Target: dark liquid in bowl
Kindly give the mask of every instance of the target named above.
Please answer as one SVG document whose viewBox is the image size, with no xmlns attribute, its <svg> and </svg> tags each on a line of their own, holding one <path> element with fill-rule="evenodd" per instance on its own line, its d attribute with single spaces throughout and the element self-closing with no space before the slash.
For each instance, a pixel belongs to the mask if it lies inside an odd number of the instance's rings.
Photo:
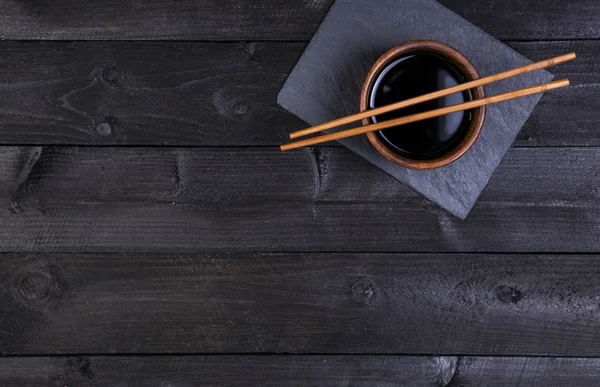
<svg viewBox="0 0 600 387">
<path fill-rule="evenodd" d="M 428 53 L 414 53 L 400 58 L 386 67 L 376 79 L 370 98 L 370 107 L 375 108 L 456 85 L 466 81 L 465 77 L 460 73 L 452 63 L 442 57 Z M 407 158 L 419 160 L 433 159 L 442 156 L 451 150 L 462 140 L 469 129 L 473 114 L 469 110 L 396 127 L 377 132 L 378 137 L 385 145 L 396 153 Z M 466 102 L 472 99 L 471 93 L 467 91 L 457 93 L 379 116 L 373 117 L 373 121 L 379 122 Z"/>
</svg>

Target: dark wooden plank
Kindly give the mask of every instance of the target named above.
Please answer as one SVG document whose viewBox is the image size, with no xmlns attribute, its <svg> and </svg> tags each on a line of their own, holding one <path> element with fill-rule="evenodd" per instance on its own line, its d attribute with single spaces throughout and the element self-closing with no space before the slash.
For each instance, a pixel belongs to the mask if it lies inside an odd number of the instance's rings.
<svg viewBox="0 0 600 387">
<path fill-rule="evenodd" d="M 276 148 L 161 148 L 61 147 L 44 149 L 29 173 L 14 173 L 7 185 L 18 188 L 1 196 L 0 225 L 0 251 L 293 251 L 385 251 L 444 252 L 461 251 L 594 252 L 600 250 L 600 185 L 600 148 L 516 148 L 508 153 L 466 221 L 455 218 L 343 148 L 319 148 L 282 153 Z M 14 157 L 23 157 L 12 147 L 0 147 L 0 165 L 14 165 Z"/>
<path fill-rule="evenodd" d="M 476 0 L 439 0 L 440 2 L 483 29 L 497 38 L 506 40 L 511 39 L 529 40 L 544 39 L 575 39 L 600 38 L 600 2 L 593 0 L 578 0 L 569 2 L 567 6 L 563 0 L 545 0 L 541 2 L 536 0 L 487 0 L 483 2 Z"/>
<path fill-rule="evenodd" d="M 472 386 L 504 387 L 513 385 L 558 387 L 585 386 L 596 387 L 600 382 L 600 360 L 591 358 L 489 357 L 360 356 L 272 356 L 195 356 L 109 357 L 105 356 L 4 358 L 0 360 L 0 381 L 4 387 L 84 386 L 221 386 L 225 385 L 246 386 L 348 386 L 429 386 L 433 387 Z"/>
<path fill-rule="evenodd" d="M 306 40 L 311 37 L 331 4 L 332 0 L 297 0 L 284 2 L 273 0 L 229 0 L 225 1 L 211 0 L 197 1 L 185 0 L 172 4 L 156 0 L 144 1 L 139 0 L 126 2 L 94 0 L 85 2 L 79 1 L 60 0 L 52 2 L 7 0 L 0 3 L 0 13 L 3 17 L 0 26 L 0 39 L 95 40 L 130 40 L 134 39 L 153 40 L 175 39 L 184 40 Z M 600 38 L 600 5 L 594 0 L 571 1 L 567 7 L 561 0 L 548 0 L 541 3 L 536 0 L 489 0 L 484 5 L 475 0 L 443 0 L 442 3 L 493 35 L 502 39 L 537 39 Z"/>
<path fill-rule="evenodd" d="M 495 387 L 518 386 L 545 386 L 549 387 L 558 386 L 598 386 L 600 382 L 600 359 L 596 358 L 535 358 L 528 357 L 512 358 L 460 357 L 456 373 L 449 386 L 478 386 Z"/>
<path fill-rule="evenodd" d="M 285 128 L 302 126 L 301 121 L 276 105 L 276 95 L 303 48 L 304 44 L 282 43 L 155 43 L 97 42 L 91 43 L 3 42 L 0 60 L 0 136 L 3 143 L 21 143 L 188 145 L 249 145 L 282 143 L 286 137 Z"/>
<path fill-rule="evenodd" d="M 3 387 L 88 386 L 318 386 L 393 386 L 404 385 L 430 387 L 446 386 L 457 360 L 452 357 L 351 356 L 192 356 L 122 357 L 93 356 L 89 357 L 29 358 L 0 358 L 0 382 Z"/>
<path fill-rule="evenodd" d="M 254 254 L 55 253 L 51 254 L 0 254 L 0 338 L 2 354 L 215 353 L 319 353 L 440 354 L 598 356 L 600 345 L 600 260 L 598 255 L 441 254 L 324 253 Z"/>
<path fill-rule="evenodd" d="M 168 3 L 158 0 L 136 0 L 125 2 L 114 0 L 101 0 L 79 1 L 62 0 L 54 2 L 8 0 L 0 3 L 0 14 L 2 18 L 0 25 L 0 39 L 21 40 L 159 40 L 246 40 L 255 39 L 278 40 L 309 40 L 329 8 L 333 0 L 297 0 L 284 2 L 275 0 L 181 0 L 176 3 Z"/>
<path fill-rule="evenodd" d="M 68 43 L 32 42 L 0 42 L 0 144 L 168 145 L 221 146 L 278 145 L 286 141 L 286 133 L 304 126 L 301 120 L 286 112 L 276 104 L 277 93 L 303 50 L 304 43 L 275 43 L 87 42 Z M 600 41 L 572 41 L 568 42 L 515 42 L 509 43 L 521 53 L 535 60 L 539 60 L 574 50 L 579 54 L 578 60 L 552 69 L 558 78 L 569 77 L 574 85 L 569 89 L 547 93 L 516 141 L 517 146 L 600 146 L 598 103 L 600 96 L 600 64 L 596 59 Z"/>
</svg>

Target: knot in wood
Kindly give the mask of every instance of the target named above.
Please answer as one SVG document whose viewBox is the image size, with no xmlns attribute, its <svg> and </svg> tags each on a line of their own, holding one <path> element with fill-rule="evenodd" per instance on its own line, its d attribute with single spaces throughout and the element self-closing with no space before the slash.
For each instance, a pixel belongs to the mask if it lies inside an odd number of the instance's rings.
<svg viewBox="0 0 600 387">
<path fill-rule="evenodd" d="M 112 132 L 112 126 L 107 122 L 102 122 L 96 126 L 95 130 L 98 135 L 102 137 L 106 137 L 109 136 Z"/>
<path fill-rule="evenodd" d="M 223 88 L 213 94 L 212 101 L 219 114 L 224 117 L 234 120 L 244 120 L 250 110 L 249 106 L 237 97 L 233 91 Z"/>
<path fill-rule="evenodd" d="M 42 300 L 47 298 L 50 294 L 53 283 L 52 277 L 49 273 L 36 271 L 28 273 L 21 281 L 18 288 L 19 292 L 25 299 L 32 300 Z"/>
<path fill-rule="evenodd" d="M 516 304 L 524 298 L 524 294 L 518 288 L 511 286 L 501 285 L 496 288 L 495 293 L 497 298 L 503 303 L 511 303 Z"/>
<path fill-rule="evenodd" d="M 236 105 L 235 105 L 233 110 L 235 115 L 242 116 L 248 113 L 248 106 L 242 104 L 238 104 Z"/>
<path fill-rule="evenodd" d="M 120 76 L 119 71 L 115 66 L 110 66 L 112 67 L 107 68 L 102 71 L 102 77 L 105 82 L 111 85 L 117 85 L 119 81 Z"/>
<path fill-rule="evenodd" d="M 369 304 L 373 302 L 375 295 L 374 287 L 370 281 L 364 279 L 355 282 L 351 284 L 351 296 L 354 301 L 362 303 Z"/>
</svg>

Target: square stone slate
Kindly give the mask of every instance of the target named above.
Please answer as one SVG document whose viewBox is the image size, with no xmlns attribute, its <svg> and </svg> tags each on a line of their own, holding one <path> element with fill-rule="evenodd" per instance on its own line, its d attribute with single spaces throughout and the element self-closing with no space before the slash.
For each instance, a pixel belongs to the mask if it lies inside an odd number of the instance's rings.
<svg viewBox="0 0 600 387">
<path fill-rule="evenodd" d="M 459 50 L 473 63 L 482 77 L 527 64 L 532 62 L 434 0 L 337 0 L 332 7 L 279 93 L 278 100 L 279 104 L 312 126 L 358 112 L 360 90 L 367 73 L 378 57 L 391 48 L 408 40 L 430 39 L 445 43 Z M 471 149 L 461 158 L 448 166 L 430 171 L 416 171 L 397 166 L 378 154 L 364 135 L 339 141 L 346 147 L 458 217 L 465 218 L 541 97 L 535 95 L 488 106 L 485 124 L 480 137 Z M 543 70 L 484 86 L 487 96 L 550 81 L 554 76 Z M 290 132 L 301 128 L 289 128 Z"/>
</svg>

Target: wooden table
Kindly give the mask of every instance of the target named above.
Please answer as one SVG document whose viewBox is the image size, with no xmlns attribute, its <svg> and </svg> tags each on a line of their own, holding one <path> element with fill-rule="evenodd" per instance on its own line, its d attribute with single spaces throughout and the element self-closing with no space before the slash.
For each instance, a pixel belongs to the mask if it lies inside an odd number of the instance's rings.
<svg viewBox="0 0 600 387">
<path fill-rule="evenodd" d="M 544 96 L 466 221 L 458 220 L 336 144 L 282 154 L 278 150 L 288 131 L 302 127 L 302 122 L 276 105 L 277 92 L 331 4 L 331 0 L 187 0 L 73 1 L 1 0 L 0 5 L 0 246 L 0 386 L 58 386 L 327 385 L 508 386 L 512 385 L 575 386 L 600 385 L 600 141 L 600 3 L 596 0 L 444 0 L 444 4 L 534 61 L 576 50 L 579 60 L 552 69 L 558 78 L 569 77 L 574 87 Z"/>
</svg>

